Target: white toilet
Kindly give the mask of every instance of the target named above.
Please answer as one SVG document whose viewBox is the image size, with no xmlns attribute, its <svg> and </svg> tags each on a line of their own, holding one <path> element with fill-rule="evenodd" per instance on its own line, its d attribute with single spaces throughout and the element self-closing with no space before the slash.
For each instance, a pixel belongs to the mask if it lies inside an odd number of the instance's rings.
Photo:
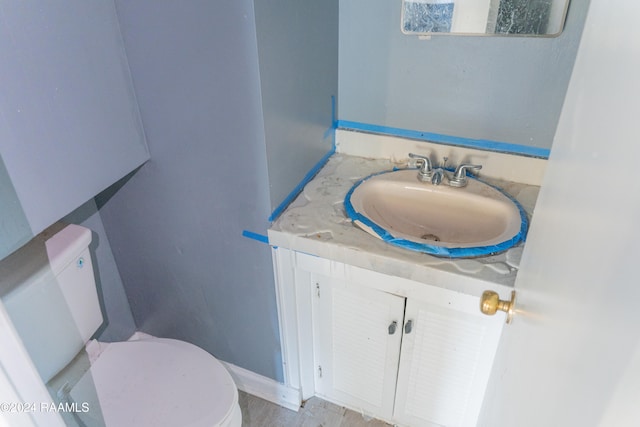
<svg viewBox="0 0 640 427">
<path fill-rule="evenodd" d="M 0 272 L 3 276 L 0 286 L 0 296 L 35 365 L 43 380 L 61 401 L 74 404 L 77 410 L 72 414 L 78 425 L 201 427 L 240 427 L 242 420 L 236 387 L 229 373 L 219 361 L 199 347 L 179 340 L 158 338 L 138 333 L 127 342 L 105 343 L 89 340 L 103 322 L 89 250 L 91 231 L 81 226 L 69 225 L 49 236 L 45 233 L 2 262 Z"/>
</svg>

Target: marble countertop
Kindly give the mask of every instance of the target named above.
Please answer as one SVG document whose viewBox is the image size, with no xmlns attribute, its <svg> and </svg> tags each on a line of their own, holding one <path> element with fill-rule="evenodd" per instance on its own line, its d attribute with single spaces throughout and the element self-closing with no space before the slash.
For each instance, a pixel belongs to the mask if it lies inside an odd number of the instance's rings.
<svg viewBox="0 0 640 427">
<path fill-rule="evenodd" d="M 356 182 L 365 177 L 378 172 L 406 167 L 406 163 L 395 163 L 389 160 L 369 159 L 341 154 L 335 154 L 295 200 L 272 225 L 268 232 L 269 242 L 272 246 L 294 250 L 390 275 L 479 296 L 485 288 L 478 285 L 488 285 L 490 289 L 506 292 L 513 287 L 524 244 L 520 244 L 504 252 L 490 256 L 467 259 L 453 259 L 441 258 L 393 246 L 363 231 L 354 225 L 346 214 L 343 205 L 345 195 Z M 540 188 L 536 186 L 480 177 L 481 179 L 500 188 L 515 198 L 523 207 L 530 218 Z"/>
</svg>

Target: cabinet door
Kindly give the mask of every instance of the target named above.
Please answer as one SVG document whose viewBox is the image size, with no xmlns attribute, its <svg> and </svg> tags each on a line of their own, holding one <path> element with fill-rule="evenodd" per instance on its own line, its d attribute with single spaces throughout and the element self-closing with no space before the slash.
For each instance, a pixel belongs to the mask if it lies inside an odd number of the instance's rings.
<svg viewBox="0 0 640 427">
<path fill-rule="evenodd" d="M 390 419 L 392 415 L 403 323 L 404 298 L 323 276 L 312 275 L 313 306 L 314 354 L 316 373 L 315 387 L 317 395 L 377 417 Z"/>
<path fill-rule="evenodd" d="M 414 426 L 475 426 L 479 412 L 504 321 L 502 316 L 487 317 L 479 312 L 479 298 L 440 289 L 433 288 L 433 295 L 425 302 L 407 299 L 405 315 L 405 329 L 402 344 L 394 417 L 399 423 Z"/>
</svg>

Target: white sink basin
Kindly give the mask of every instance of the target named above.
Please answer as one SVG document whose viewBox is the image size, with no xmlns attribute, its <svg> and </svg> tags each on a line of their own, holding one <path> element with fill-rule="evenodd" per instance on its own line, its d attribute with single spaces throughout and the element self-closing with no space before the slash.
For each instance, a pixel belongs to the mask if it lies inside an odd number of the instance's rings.
<svg viewBox="0 0 640 427">
<path fill-rule="evenodd" d="M 524 239 L 528 225 L 526 214 L 516 201 L 498 189 L 470 177 L 467 187 L 455 188 L 443 183 L 437 186 L 417 180 L 417 170 L 410 169 L 382 173 L 368 177 L 355 184 L 345 198 L 345 208 L 353 223 L 365 231 L 389 243 L 408 249 L 450 258 L 475 257 L 503 251 Z"/>
</svg>

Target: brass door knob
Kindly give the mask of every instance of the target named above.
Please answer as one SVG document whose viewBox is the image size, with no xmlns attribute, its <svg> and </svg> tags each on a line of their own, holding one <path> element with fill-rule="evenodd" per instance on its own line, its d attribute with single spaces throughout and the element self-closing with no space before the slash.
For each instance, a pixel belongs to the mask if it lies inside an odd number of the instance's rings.
<svg viewBox="0 0 640 427">
<path fill-rule="evenodd" d="M 506 319 L 507 324 L 511 323 L 513 316 L 516 296 L 516 292 L 512 291 L 510 301 L 504 300 L 500 300 L 498 293 L 488 290 L 483 292 L 480 302 L 480 309 L 483 314 L 489 315 L 493 315 L 498 311 L 503 311 L 507 314 Z"/>
</svg>

